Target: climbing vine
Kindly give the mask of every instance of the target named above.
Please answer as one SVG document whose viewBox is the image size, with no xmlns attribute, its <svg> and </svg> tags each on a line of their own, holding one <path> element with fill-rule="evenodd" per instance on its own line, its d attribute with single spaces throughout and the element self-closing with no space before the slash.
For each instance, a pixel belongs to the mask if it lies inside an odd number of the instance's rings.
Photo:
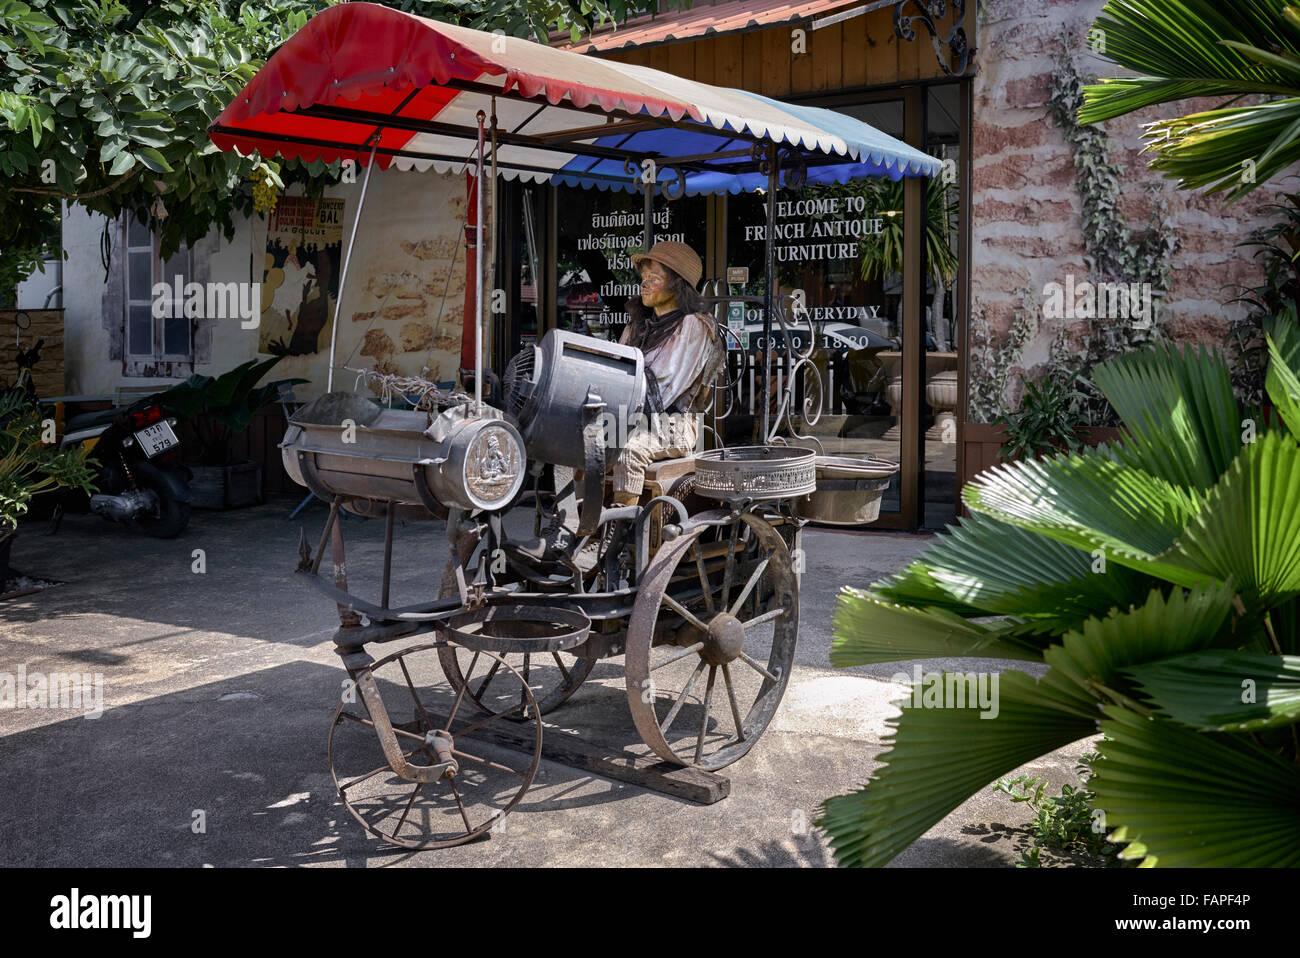
<svg viewBox="0 0 1300 958">
<path fill-rule="evenodd" d="M 1081 201 L 1081 223 L 1090 281 L 1150 284 L 1152 311 L 1150 323 L 1095 316 L 1057 329 L 1047 365 L 1049 373 L 1067 373 L 1078 389 L 1077 410 L 1090 425 L 1111 425 L 1117 422 L 1113 409 L 1090 381 L 1093 368 L 1111 358 L 1141 347 L 1161 337 L 1160 306 L 1169 291 L 1173 257 L 1178 243 L 1167 221 L 1167 206 L 1158 183 L 1145 187 L 1152 194 L 1151 213 L 1141 230 L 1133 230 L 1119 210 L 1123 170 L 1112 161 L 1108 136 L 1099 125 L 1081 125 L 1078 121 L 1083 82 L 1072 55 L 1078 40 L 1069 39 L 1057 55 L 1048 104 L 1049 113 L 1071 147 L 1076 173 L 1076 185 Z"/>
<path fill-rule="evenodd" d="M 1020 306 L 1015 309 L 1010 327 L 1004 337 L 998 336 L 986 314 L 986 304 L 978 300 L 972 304 L 970 324 L 970 353 L 967 368 L 980 373 L 970 377 L 968 406 L 971 420 L 977 422 L 993 422 L 1006 408 L 1006 392 L 1013 368 L 1019 363 L 1023 350 L 1038 329 L 1038 316 L 1041 306 L 1033 291 L 1027 286 L 1018 291 Z"/>
</svg>

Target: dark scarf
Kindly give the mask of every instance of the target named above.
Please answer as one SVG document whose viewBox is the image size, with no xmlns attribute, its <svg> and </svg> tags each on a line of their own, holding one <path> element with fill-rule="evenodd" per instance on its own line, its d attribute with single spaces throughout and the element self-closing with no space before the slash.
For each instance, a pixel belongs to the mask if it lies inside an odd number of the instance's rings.
<svg viewBox="0 0 1300 958">
<path fill-rule="evenodd" d="M 638 348 L 645 354 L 666 342 L 680 327 L 686 315 L 681 309 L 676 309 L 658 316 L 652 312 L 644 318 L 635 321 L 629 339 L 629 344 Z M 658 380 L 647 363 L 644 373 L 646 384 L 646 410 L 651 413 L 661 413 L 666 411 L 659 391 Z"/>
<path fill-rule="evenodd" d="M 677 331 L 685 317 L 684 311 L 676 309 L 659 316 L 651 312 L 645 317 L 635 322 L 630 338 L 630 344 L 640 349 L 645 353 L 657 348 Z"/>
</svg>

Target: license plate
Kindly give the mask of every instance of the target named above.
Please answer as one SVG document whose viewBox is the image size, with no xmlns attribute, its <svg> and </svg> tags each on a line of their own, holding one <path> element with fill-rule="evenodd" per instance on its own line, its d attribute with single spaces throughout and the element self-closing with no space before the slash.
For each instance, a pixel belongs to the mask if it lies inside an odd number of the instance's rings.
<svg viewBox="0 0 1300 958">
<path fill-rule="evenodd" d="M 178 445 L 179 441 L 168 423 L 161 422 L 135 432 L 136 441 L 147 457 L 151 458 L 172 447 Z"/>
</svg>

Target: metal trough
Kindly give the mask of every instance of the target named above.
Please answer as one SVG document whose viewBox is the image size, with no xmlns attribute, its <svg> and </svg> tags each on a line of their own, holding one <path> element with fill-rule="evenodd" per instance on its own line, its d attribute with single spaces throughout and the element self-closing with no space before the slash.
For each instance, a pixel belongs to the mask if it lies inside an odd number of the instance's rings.
<svg viewBox="0 0 1300 958">
<path fill-rule="evenodd" d="M 882 497 L 900 467 L 898 463 L 874 457 L 834 457 L 818 456 L 816 460 L 816 490 L 794 500 L 795 514 L 810 521 L 834 525 L 860 525 L 875 521 L 879 516 Z"/>
</svg>

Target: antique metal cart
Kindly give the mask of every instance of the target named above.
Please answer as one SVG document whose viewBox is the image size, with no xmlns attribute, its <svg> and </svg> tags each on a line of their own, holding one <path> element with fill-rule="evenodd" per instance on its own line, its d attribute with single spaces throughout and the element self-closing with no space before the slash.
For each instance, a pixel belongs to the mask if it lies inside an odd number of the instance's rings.
<svg viewBox="0 0 1300 958">
<path fill-rule="evenodd" d="M 483 400 L 482 261 L 479 257 L 473 394 L 408 379 L 386 385 L 412 398 L 411 409 L 385 408 L 347 391 L 332 389 L 293 416 L 281 447 L 290 476 L 331 505 L 316 548 L 301 543 L 298 574 L 339 605 L 336 646 L 349 677 L 329 727 L 330 770 L 348 811 L 373 835 L 410 849 L 456 845 L 500 828 L 533 781 L 542 752 L 543 716 L 557 709 L 587 682 L 620 683 L 638 736 L 666 763 L 718 770 L 747 754 L 772 721 L 790 678 L 797 638 L 802 525 L 818 485 L 817 440 L 795 433 L 790 413 L 800 403 L 803 423 L 815 423 L 821 388 L 811 352 L 764 350 L 763 378 L 779 373 L 782 389 L 762 410 L 758 445 L 713 449 L 652 465 L 640 503 L 615 508 L 604 505 L 610 417 L 636 419 L 645 398 L 643 358 L 637 349 L 555 329 L 511 360 L 496 407 Z M 423 19 L 369 4 L 351 2 L 323 11 L 285 44 L 212 125 L 210 134 L 220 148 L 365 164 L 361 205 L 373 166 L 472 171 L 478 185 L 478 248 L 483 250 L 482 199 L 488 174 L 643 192 L 647 215 L 656 196 L 763 189 L 772 224 L 777 188 L 871 176 L 933 176 L 940 162 L 847 117 Z M 442 519 L 447 529 L 447 552 L 428 556 L 430 598 L 400 607 L 390 601 L 394 536 L 398 520 Z M 349 591 L 341 518 L 345 511 L 385 522 L 380 597 L 372 603 Z M 766 248 L 765 330 L 795 321 L 800 301 L 777 291 L 771 230 Z M 718 382 L 711 417 L 728 415 L 738 383 Z M 522 546 L 548 529 L 563 529 L 562 547 L 540 552 Z M 715 281 L 704 289 L 718 317 L 732 297 Z M 401 650 L 376 660 L 366 647 L 401 640 Z M 489 731 L 509 726 L 514 743 L 505 749 Z M 362 211 L 357 208 L 345 257 L 342 284 Z"/>
</svg>

